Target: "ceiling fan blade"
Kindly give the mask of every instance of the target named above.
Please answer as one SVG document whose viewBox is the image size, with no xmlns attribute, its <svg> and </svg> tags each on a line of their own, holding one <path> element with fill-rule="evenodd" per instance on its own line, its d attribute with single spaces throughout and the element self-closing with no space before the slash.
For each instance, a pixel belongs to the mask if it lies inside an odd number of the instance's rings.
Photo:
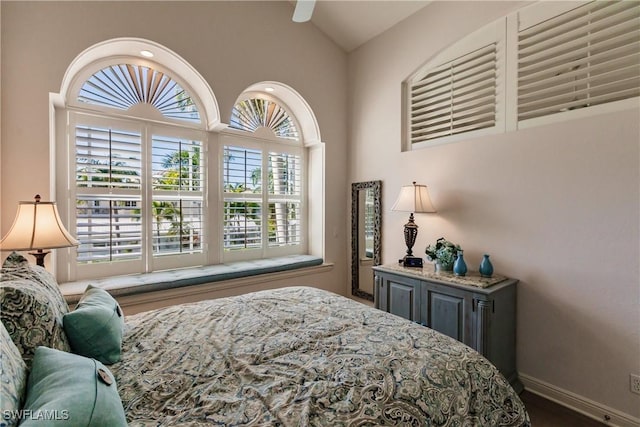
<svg viewBox="0 0 640 427">
<path fill-rule="evenodd" d="M 293 22 L 306 22 L 310 20 L 313 12 L 316 0 L 297 0 L 293 16 Z"/>
</svg>

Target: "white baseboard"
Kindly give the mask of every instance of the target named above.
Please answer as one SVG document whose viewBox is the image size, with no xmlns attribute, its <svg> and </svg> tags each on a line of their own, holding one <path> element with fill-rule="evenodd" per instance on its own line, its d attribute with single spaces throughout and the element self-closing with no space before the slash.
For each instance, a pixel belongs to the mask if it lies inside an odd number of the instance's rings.
<svg viewBox="0 0 640 427">
<path fill-rule="evenodd" d="M 566 390 L 562 389 L 538 379 L 529 376 L 525 374 L 519 373 L 519 377 L 523 384 L 526 390 L 554 402 L 571 409 L 588 417 L 592 418 L 610 426 L 621 427 L 640 427 L 640 419 L 588 399 Z"/>
</svg>

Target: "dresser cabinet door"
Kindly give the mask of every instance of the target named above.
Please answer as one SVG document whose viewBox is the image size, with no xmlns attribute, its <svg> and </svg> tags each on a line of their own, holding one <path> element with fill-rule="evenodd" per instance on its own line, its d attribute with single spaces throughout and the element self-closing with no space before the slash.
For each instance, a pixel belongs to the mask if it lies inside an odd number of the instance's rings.
<svg viewBox="0 0 640 427">
<path fill-rule="evenodd" d="M 377 308 L 416 322 L 420 322 L 420 281 L 404 277 L 384 274 L 376 274 L 375 284 L 378 289 L 376 289 L 376 295 L 379 300 L 375 302 Z"/>
<path fill-rule="evenodd" d="M 472 318 L 471 307 L 472 299 L 468 292 L 442 286 L 428 282 L 423 282 L 422 293 L 423 309 L 423 317 L 425 325 L 437 331 L 449 336 L 470 346 L 474 347 L 472 340 Z"/>
</svg>

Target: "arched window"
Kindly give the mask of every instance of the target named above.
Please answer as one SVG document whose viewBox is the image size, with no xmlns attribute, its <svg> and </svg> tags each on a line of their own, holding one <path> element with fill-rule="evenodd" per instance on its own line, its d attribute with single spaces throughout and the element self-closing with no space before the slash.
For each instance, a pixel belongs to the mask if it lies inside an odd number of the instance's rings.
<svg viewBox="0 0 640 427">
<path fill-rule="evenodd" d="M 243 132 L 227 132 L 222 138 L 223 153 L 221 167 L 223 171 L 223 256 L 225 260 L 251 258 L 253 253 L 260 253 L 266 257 L 276 255 L 306 252 L 306 208 L 303 197 L 306 184 L 305 151 L 301 143 L 297 124 L 285 106 L 275 99 L 263 97 L 251 97 L 238 100 L 231 113 L 230 127 Z"/>
<path fill-rule="evenodd" d="M 238 102 L 233 109 L 230 122 L 230 127 L 245 131 L 254 132 L 262 126 L 273 131 L 274 135 L 280 138 L 299 141 L 299 134 L 293 119 L 285 108 L 273 101 L 261 98 L 252 98 Z"/>
<path fill-rule="evenodd" d="M 60 93 L 51 96 L 55 110 L 55 176 L 58 207 L 71 231 L 81 243 L 78 249 L 58 250 L 57 273 L 60 282 L 218 263 L 243 259 L 257 259 L 281 255 L 310 253 L 323 256 L 323 193 L 324 149 L 313 113 L 302 97 L 288 86 L 275 82 L 255 83 L 237 97 L 228 126 L 222 126 L 216 100 L 207 82 L 179 56 L 164 47 L 146 40 L 125 38 L 110 40 L 90 47 L 73 61 L 64 77 Z M 155 52 L 153 60 L 136 55 L 141 49 Z M 317 197 L 310 202 L 307 196 L 311 183 Z"/>
<path fill-rule="evenodd" d="M 80 90 L 77 98 L 79 102 L 123 110 L 127 110 L 138 104 L 148 104 L 158 110 L 165 118 L 190 121 L 200 123 L 200 114 L 191 97 L 185 89 L 168 75 L 151 67 L 132 64 L 116 64 L 103 68 L 95 73 L 85 81 Z"/>
<path fill-rule="evenodd" d="M 75 256 L 76 276 L 82 278 L 102 275 L 116 264 L 122 272 L 142 272 L 172 265 L 186 266 L 204 264 L 204 243 L 208 238 L 204 227 L 207 159 L 204 155 L 207 135 L 198 129 L 173 126 L 174 121 L 201 124 L 199 111 L 190 93 L 170 75 L 148 64 L 120 63 L 106 66 L 94 72 L 80 85 L 74 105 L 78 108 L 69 112 L 69 140 L 70 148 L 69 169 L 70 199 L 75 201 L 70 213 L 80 245 Z M 114 114 L 127 115 L 126 119 Z"/>
</svg>

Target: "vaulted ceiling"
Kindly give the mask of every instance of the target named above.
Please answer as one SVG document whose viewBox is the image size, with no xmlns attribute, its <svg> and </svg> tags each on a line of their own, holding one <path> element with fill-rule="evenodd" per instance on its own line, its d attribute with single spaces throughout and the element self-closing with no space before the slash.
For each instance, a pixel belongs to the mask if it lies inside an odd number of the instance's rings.
<svg viewBox="0 0 640 427">
<path fill-rule="evenodd" d="M 313 12 L 311 22 L 346 51 L 350 52 L 393 26 L 427 5 L 431 2 L 423 0 L 317 0 Z"/>
</svg>

